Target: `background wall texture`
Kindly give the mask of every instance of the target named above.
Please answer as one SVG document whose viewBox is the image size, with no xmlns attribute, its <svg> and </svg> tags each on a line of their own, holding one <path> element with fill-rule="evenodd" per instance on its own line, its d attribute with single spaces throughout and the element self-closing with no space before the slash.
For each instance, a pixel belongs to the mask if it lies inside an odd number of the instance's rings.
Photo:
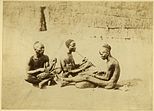
<svg viewBox="0 0 154 111">
<path fill-rule="evenodd" d="M 58 27 L 65 26 L 66 31 L 71 31 L 69 30 L 73 27 L 81 26 L 85 28 L 89 28 L 89 29 L 93 28 L 95 29 L 92 33 L 90 29 L 91 35 L 92 36 L 97 36 L 101 38 L 126 39 L 128 38 L 135 39 L 149 39 L 151 40 L 150 36 L 145 36 L 141 34 L 144 33 L 148 34 L 149 32 L 152 28 L 152 17 L 153 15 L 152 2 L 51 2 L 39 2 L 41 3 L 33 2 L 4 2 L 4 21 L 6 21 L 4 25 L 9 25 L 9 27 L 13 27 L 21 29 L 34 30 L 39 30 L 40 12 L 40 6 L 46 6 L 45 13 L 48 30 L 52 30 L 51 27 Z M 98 34 L 96 30 L 102 31 L 103 32 Z M 127 36 L 132 33 L 132 36 Z M 114 35 L 111 34 L 114 33 Z M 76 33 L 78 32 L 73 32 Z"/>
</svg>

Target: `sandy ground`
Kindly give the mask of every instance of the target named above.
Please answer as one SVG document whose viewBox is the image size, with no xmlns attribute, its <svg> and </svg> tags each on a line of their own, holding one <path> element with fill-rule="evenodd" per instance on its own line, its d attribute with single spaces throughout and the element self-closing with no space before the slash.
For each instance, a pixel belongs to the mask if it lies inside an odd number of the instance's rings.
<svg viewBox="0 0 154 111">
<path fill-rule="evenodd" d="M 116 110 L 152 110 L 152 42 L 146 42 L 143 40 L 106 40 L 102 40 L 94 38 L 90 38 L 86 31 L 79 30 L 83 33 L 78 33 L 70 35 L 65 30 L 61 30 L 57 28 L 57 30 L 52 30 L 52 26 L 50 31 L 42 32 L 16 29 L 11 27 L 6 27 L 5 25 L 3 32 L 3 64 L 2 87 L 2 108 L 5 109 L 88 109 L 93 109 Z M 119 81 L 119 83 L 123 81 L 134 82 L 138 84 L 131 87 L 130 86 L 128 91 L 114 90 L 108 90 L 100 88 L 90 89 L 78 89 L 73 86 L 69 86 L 61 88 L 57 86 L 49 86 L 44 89 L 40 89 L 36 88 L 29 84 L 24 81 L 26 65 L 30 56 L 33 54 L 32 44 L 37 40 L 42 41 L 45 45 L 46 49 L 45 53 L 51 58 L 53 57 L 57 57 L 63 46 L 63 41 L 67 38 L 72 38 L 76 40 L 77 44 L 77 50 L 83 55 L 88 57 L 92 61 L 96 64 L 99 63 L 98 55 L 97 51 L 102 42 L 108 42 L 112 47 L 112 55 L 119 60 L 120 65 L 121 69 L 121 75 Z M 76 61 L 82 59 L 77 55 L 73 55 L 77 58 Z M 83 37 L 86 35 L 87 37 Z"/>
</svg>

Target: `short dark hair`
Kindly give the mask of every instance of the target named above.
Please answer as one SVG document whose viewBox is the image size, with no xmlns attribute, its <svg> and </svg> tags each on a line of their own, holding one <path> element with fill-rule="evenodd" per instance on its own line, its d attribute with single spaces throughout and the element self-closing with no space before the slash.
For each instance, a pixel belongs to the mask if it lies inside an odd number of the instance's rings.
<svg viewBox="0 0 154 111">
<path fill-rule="evenodd" d="M 109 50 L 110 52 L 111 50 L 111 46 L 109 44 L 105 43 L 101 46 Z"/>
<path fill-rule="evenodd" d="M 65 43 L 66 47 L 69 48 L 69 46 L 72 41 L 75 41 L 71 39 L 68 39 Z"/>
</svg>

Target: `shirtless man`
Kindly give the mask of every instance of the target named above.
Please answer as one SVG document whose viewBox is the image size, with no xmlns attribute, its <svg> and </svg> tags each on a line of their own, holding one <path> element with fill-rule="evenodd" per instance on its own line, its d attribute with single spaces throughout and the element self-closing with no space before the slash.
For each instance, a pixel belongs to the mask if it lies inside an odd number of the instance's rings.
<svg viewBox="0 0 154 111">
<path fill-rule="evenodd" d="M 120 75 L 120 67 L 118 62 L 115 58 L 111 56 L 111 52 L 110 54 L 111 49 L 110 45 L 106 44 L 104 44 L 99 51 L 100 57 L 101 55 L 102 60 L 106 60 L 107 67 L 107 71 L 106 72 L 97 70 L 92 73 L 85 72 L 85 74 L 82 74 L 75 77 L 69 78 L 65 78 L 61 79 L 64 81 L 71 82 L 73 82 L 71 81 L 76 82 L 76 87 L 79 88 L 88 88 L 88 84 L 87 86 L 83 86 L 86 84 L 85 83 L 83 84 L 81 83 L 87 81 L 92 83 L 90 84 L 94 84 L 100 87 L 103 87 L 107 89 L 111 89 L 115 87 Z"/>
<path fill-rule="evenodd" d="M 49 65 L 49 57 L 46 55 L 44 55 L 44 46 L 41 42 L 37 41 L 36 41 L 33 46 L 35 53 L 30 59 L 27 66 L 27 78 L 24 80 L 26 81 L 33 84 L 35 86 L 37 86 L 38 84 L 39 88 L 42 88 L 43 83 L 46 82 L 47 82 L 48 79 L 49 81 L 50 75 L 50 70 L 53 69 L 54 65 L 55 65 L 56 61 L 52 61 L 51 65 L 50 63 Z"/>
<path fill-rule="evenodd" d="M 92 64 L 87 62 L 85 58 L 84 61 L 80 64 L 75 64 L 75 63 L 72 53 L 76 51 L 76 44 L 74 40 L 70 39 L 69 39 L 65 42 L 66 48 L 67 46 L 67 51 L 65 55 L 61 55 L 63 56 L 60 61 L 61 68 L 63 73 L 62 72 L 62 77 L 67 78 L 70 76 L 75 77 L 73 76 L 79 75 L 77 74 L 83 71 L 89 67 L 93 65 Z"/>
</svg>

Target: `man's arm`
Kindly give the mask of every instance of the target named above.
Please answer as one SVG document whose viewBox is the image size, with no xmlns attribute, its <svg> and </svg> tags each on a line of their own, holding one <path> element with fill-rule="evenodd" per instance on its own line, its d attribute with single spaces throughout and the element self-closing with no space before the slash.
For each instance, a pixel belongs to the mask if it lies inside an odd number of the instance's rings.
<svg viewBox="0 0 154 111">
<path fill-rule="evenodd" d="M 69 75 L 68 68 L 66 65 L 65 61 L 66 60 L 62 59 L 60 61 L 61 70 L 63 71 L 63 77 L 65 77 Z"/>
<path fill-rule="evenodd" d="M 93 76 L 99 79 L 101 79 L 107 81 L 110 79 L 110 75 L 111 75 L 109 71 L 107 74 L 106 72 L 106 76 L 102 76 L 94 74 L 96 75 Z"/>
<path fill-rule="evenodd" d="M 45 64 L 45 70 L 48 71 L 52 71 L 54 68 L 57 62 L 57 58 L 54 59 L 49 62 L 51 63 L 47 62 Z"/>
<path fill-rule="evenodd" d="M 76 66 L 76 68 L 82 67 L 85 63 L 87 63 L 88 60 L 85 56 L 81 63 L 77 64 L 75 64 Z"/>
<path fill-rule="evenodd" d="M 117 82 L 119 78 L 120 74 L 120 67 L 118 63 L 117 64 L 116 62 L 115 67 L 112 77 L 109 79 L 113 82 Z"/>
<path fill-rule="evenodd" d="M 73 73 L 78 73 L 84 70 L 84 68 L 80 68 L 78 69 L 71 70 L 68 72 Z"/>
<path fill-rule="evenodd" d="M 93 76 L 99 79 L 106 80 L 104 81 L 109 81 L 111 77 L 114 72 L 114 67 L 116 67 L 112 64 L 108 69 L 105 75 L 106 76 L 95 75 L 97 74 L 93 75 Z"/>
<path fill-rule="evenodd" d="M 27 74 L 34 75 L 35 75 L 40 72 L 44 72 L 45 70 L 45 68 L 39 68 L 35 70 L 30 70 L 30 66 L 28 66 L 27 69 Z"/>
<path fill-rule="evenodd" d="M 44 72 L 45 70 L 45 68 L 40 68 L 33 70 L 31 70 L 31 69 L 33 62 L 32 57 L 31 57 L 27 65 L 27 74 L 34 75 L 36 75 L 40 72 Z M 47 65 L 46 63 L 45 65 Z"/>
<path fill-rule="evenodd" d="M 44 64 L 44 68 L 46 68 L 50 67 L 49 58 L 47 55 L 44 55 L 44 60 L 45 58 Z"/>
<path fill-rule="evenodd" d="M 92 66 L 92 63 L 90 62 L 86 62 L 85 65 L 82 65 L 84 66 L 77 69 L 72 70 L 69 72 L 74 73 L 78 73 L 83 71 L 88 68 Z"/>
</svg>

